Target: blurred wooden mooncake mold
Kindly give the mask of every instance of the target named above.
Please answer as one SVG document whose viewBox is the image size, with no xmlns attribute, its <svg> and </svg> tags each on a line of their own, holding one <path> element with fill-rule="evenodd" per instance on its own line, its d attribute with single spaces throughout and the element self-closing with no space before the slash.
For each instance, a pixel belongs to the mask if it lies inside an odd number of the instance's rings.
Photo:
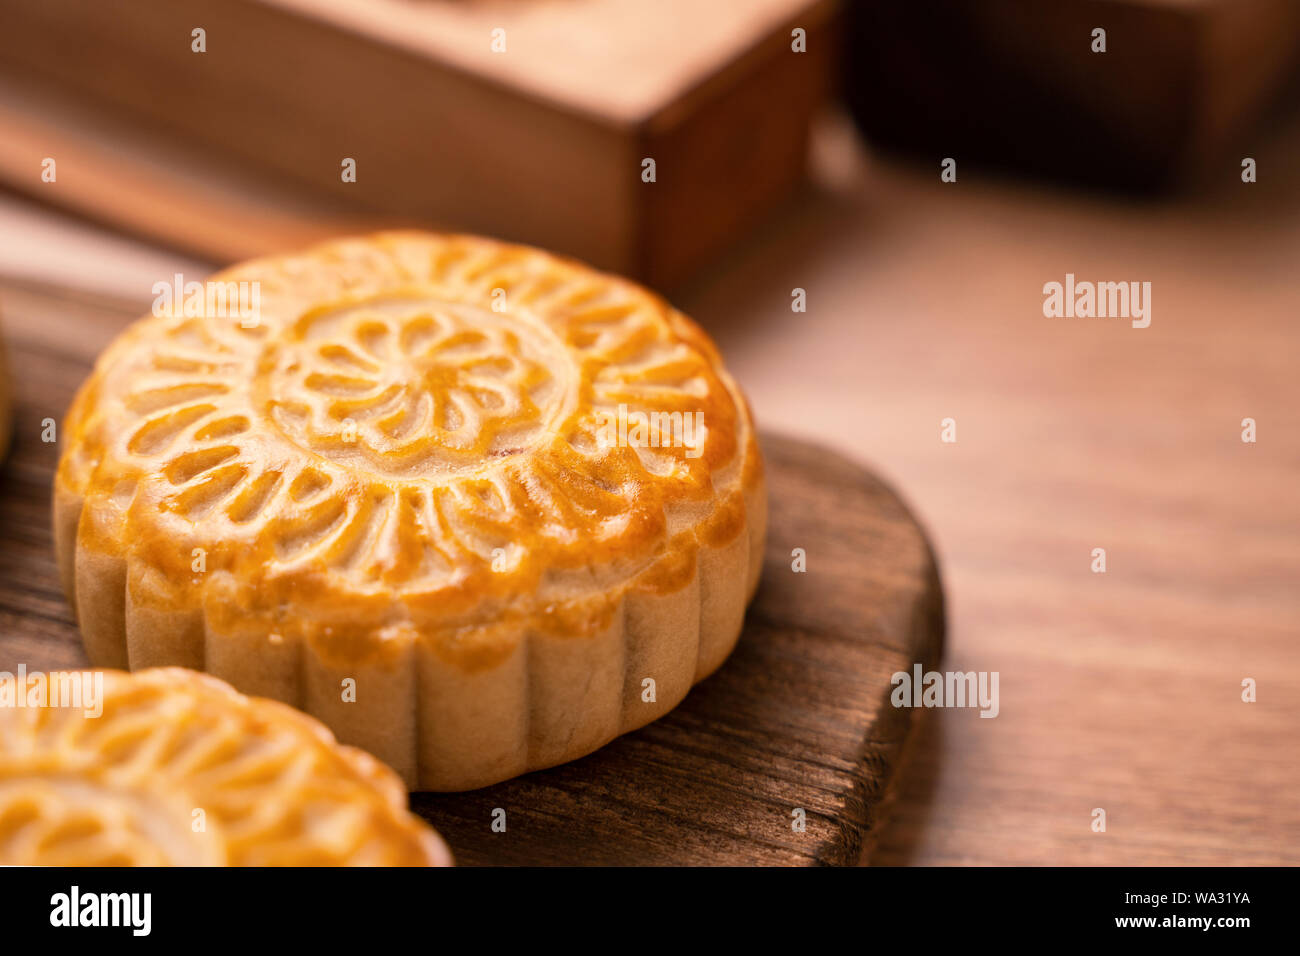
<svg viewBox="0 0 1300 956">
<path fill-rule="evenodd" d="M 245 697 L 215 678 L 180 668 L 159 668 L 136 673 L 83 671 L 7 676 L 0 692 L 13 694 L 0 709 L 0 865 L 115 866 L 138 865 L 451 865 L 451 855 L 438 834 L 406 809 L 406 792 L 397 776 L 364 751 L 340 745 L 319 722 L 278 702 Z"/>
<path fill-rule="evenodd" d="M 4 341 L 3 323 L 0 323 L 0 463 L 2 465 L 8 453 L 12 435 L 13 394 L 7 353 Z"/>
<path fill-rule="evenodd" d="M 342 741 L 369 749 L 418 789 L 466 790 L 579 757 L 667 712 L 732 651 L 759 574 L 767 514 L 762 463 L 747 403 L 708 338 L 694 323 L 639 286 L 534 249 L 465 236 L 391 233 L 329 243 L 300 254 L 245 263 L 209 280 L 237 310 L 176 302 L 130 327 L 104 352 L 66 417 L 64 450 L 55 482 L 55 531 L 60 569 L 93 663 L 126 668 L 178 664 L 209 671 L 242 691 L 291 703 L 322 719 Z"/>
</svg>

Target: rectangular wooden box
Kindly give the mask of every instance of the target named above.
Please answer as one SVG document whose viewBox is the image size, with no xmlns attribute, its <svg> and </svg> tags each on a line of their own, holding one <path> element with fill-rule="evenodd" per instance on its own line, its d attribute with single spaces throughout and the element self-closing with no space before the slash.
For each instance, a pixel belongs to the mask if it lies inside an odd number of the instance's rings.
<svg viewBox="0 0 1300 956">
<path fill-rule="evenodd" d="M 810 118 L 827 93 L 836 65 L 835 0 L 541 0 L 531 3 L 458 3 L 441 0 L 150 0 L 44 0 L 9 6 L 0 35 L 0 74 L 43 95 L 60 92 L 146 124 L 170 141 L 307 188 L 323 202 L 441 228 L 478 232 L 545 246 L 664 287 L 689 275 L 791 191 L 804 172 Z M 356 160 L 357 182 L 342 182 L 343 159 Z M 192 30 L 206 30 L 206 53 L 192 51 Z M 807 53 L 791 49 L 794 29 L 805 30 Z M 656 182 L 642 181 L 643 160 L 654 159 Z"/>
</svg>

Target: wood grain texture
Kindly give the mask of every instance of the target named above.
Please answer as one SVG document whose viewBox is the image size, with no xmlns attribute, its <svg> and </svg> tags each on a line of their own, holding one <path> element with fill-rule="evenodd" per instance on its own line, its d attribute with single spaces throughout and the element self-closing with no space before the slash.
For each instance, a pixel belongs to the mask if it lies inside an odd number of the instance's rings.
<svg viewBox="0 0 1300 956">
<path fill-rule="evenodd" d="M 857 863 L 869 851 L 880 829 L 915 712 L 889 705 L 890 675 L 917 662 L 932 669 L 940 656 L 944 618 L 940 585 L 928 541 L 897 496 L 861 467 L 818 446 L 769 435 L 764 442 L 772 504 L 764 578 L 737 649 L 722 669 L 699 686 L 669 716 L 581 760 L 468 794 L 416 794 L 412 805 L 444 833 L 461 864 L 603 864 L 788 865 Z M 60 416 L 100 347 L 135 314 L 128 307 L 11 285 L 0 286 L 18 384 L 17 437 L 11 461 L 0 473 L 0 671 L 85 665 L 79 638 L 59 589 L 49 533 L 49 491 L 58 445 L 40 441 L 41 420 Z M 792 572 L 791 551 L 804 548 L 809 572 Z M 492 831 L 493 809 L 506 809 L 507 832 Z M 806 812 L 806 831 L 796 833 L 791 825 L 796 807 Z"/>
<path fill-rule="evenodd" d="M 1000 671 L 1001 714 L 993 720 L 962 710 L 933 711 L 872 862 L 897 864 L 1144 865 L 1274 865 L 1300 862 L 1300 507 L 1300 291 L 1295 278 L 1300 255 L 1299 111 L 1251 142 L 1266 177 L 1249 186 L 1229 167 L 1211 189 L 1159 203 L 1068 192 L 963 173 L 956 184 L 940 183 L 937 163 L 910 164 L 866 151 L 848 124 L 830 124 L 818 139 L 815 188 L 784 219 L 751 238 L 713 276 L 678 295 L 678 305 L 708 327 L 765 425 L 806 435 L 871 462 L 906 496 L 933 536 L 943 573 L 950 622 L 944 669 Z M 1044 318 L 1043 285 L 1071 273 L 1091 279 L 1152 282 L 1153 324 L 1136 330 L 1123 320 Z M 808 290 L 808 312 L 791 317 L 793 287 Z M 1092 833 L 1090 813 L 1107 808 L 1108 832 Z M 1090 571 L 1095 547 L 1107 549 L 1108 573 Z M 1240 441 L 1246 416 L 1260 424 L 1257 443 Z M 955 418 L 958 442 L 941 442 L 941 420 Z M 1258 681 L 1258 702 L 1240 700 L 1246 677 Z"/>
</svg>

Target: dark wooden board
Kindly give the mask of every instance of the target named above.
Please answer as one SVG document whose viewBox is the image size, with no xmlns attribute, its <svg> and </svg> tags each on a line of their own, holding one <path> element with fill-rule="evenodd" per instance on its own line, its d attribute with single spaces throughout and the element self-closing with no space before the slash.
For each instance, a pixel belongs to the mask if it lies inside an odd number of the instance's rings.
<svg viewBox="0 0 1300 956">
<path fill-rule="evenodd" d="M 736 651 L 720 671 L 697 687 L 672 714 L 580 761 L 466 794 L 415 794 L 412 806 L 442 831 L 462 864 L 546 864 L 791 865 L 856 863 L 864 857 L 878 833 L 915 715 L 889 706 L 890 675 L 919 661 L 928 669 L 939 663 L 944 623 L 942 591 L 926 537 L 897 497 L 867 470 L 823 448 L 770 434 L 763 440 L 769 475 L 771 517 L 764 578 Z M 17 392 L 14 446 L 0 474 L 0 670 L 85 665 L 80 642 L 57 581 L 49 530 L 49 487 L 59 448 L 41 440 L 42 419 L 59 418 L 99 348 L 134 315 L 130 309 L 46 290 L 0 285 L 0 302 Z M 795 547 L 806 551 L 807 572 L 791 570 Z M 506 810 L 506 832 L 492 831 L 495 809 Z M 806 831 L 792 829 L 795 809 L 806 811 Z"/>
</svg>

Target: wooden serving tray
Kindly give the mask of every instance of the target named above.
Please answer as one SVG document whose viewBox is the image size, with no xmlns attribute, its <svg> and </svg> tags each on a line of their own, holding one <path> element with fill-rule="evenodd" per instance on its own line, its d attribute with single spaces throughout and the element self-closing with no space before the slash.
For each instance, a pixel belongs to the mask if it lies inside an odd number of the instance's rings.
<svg viewBox="0 0 1300 956">
<path fill-rule="evenodd" d="M 465 794 L 414 794 L 412 807 L 442 830 L 461 864 L 805 865 L 858 863 L 870 851 L 884 815 L 916 713 L 889 705 L 890 675 L 920 662 L 926 670 L 938 665 L 944 630 L 942 590 L 927 538 L 899 499 L 869 472 L 833 452 L 795 440 L 769 435 L 763 441 L 770 487 L 770 524 L 763 581 L 733 657 L 668 716 L 576 762 Z M 80 640 L 59 587 L 50 535 L 50 488 L 59 446 L 41 441 L 42 420 L 59 419 L 100 348 L 135 315 L 128 307 L 32 287 L 0 286 L 0 303 L 17 393 L 14 445 L 0 473 L 0 670 L 85 666 Z M 799 547 L 806 555 L 806 573 L 792 571 L 792 552 Z M 506 832 L 491 828 L 496 808 L 505 809 Z M 806 830 L 794 831 L 795 811 L 804 810 Z"/>
</svg>

